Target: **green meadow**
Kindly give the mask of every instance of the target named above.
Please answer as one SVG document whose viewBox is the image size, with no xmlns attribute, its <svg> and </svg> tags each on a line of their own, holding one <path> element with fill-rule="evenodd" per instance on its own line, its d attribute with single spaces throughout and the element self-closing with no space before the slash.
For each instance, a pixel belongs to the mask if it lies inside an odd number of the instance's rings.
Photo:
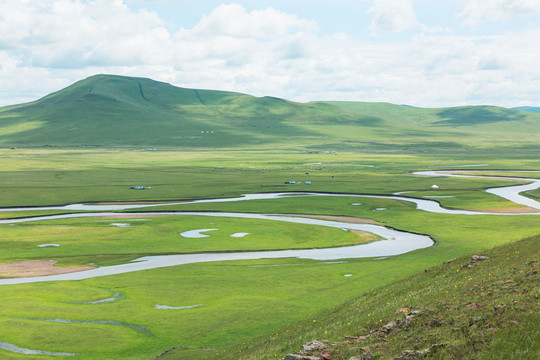
<svg viewBox="0 0 540 360">
<path fill-rule="evenodd" d="M 415 274 L 451 258 L 516 241 L 540 233 L 540 223 L 535 215 L 504 216 L 488 215 L 471 216 L 436 214 L 416 210 L 414 204 L 404 201 L 346 196 L 291 196 L 277 199 L 172 205 L 148 208 L 141 211 L 222 211 L 286 214 L 329 215 L 355 217 L 402 230 L 428 234 L 437 242 L 433 247 L 384 259 L 355 259 L 336 262 L 289 259 L 237 261 L 184 265 L 84 280 L 1 286 L 2 340 L 22 348 L 74 353 L 80 359 L 150 359 L 171 348 L 186 347 L 179 358 L 201 359 L 210 358 L 254 337 L 268 333 L 337 306 L 384 285 Z M 337 192 L 367 194 L 389 194 L 400 191 L 415 191 L 406 196 L 454 196 L 436 199 L 444 206 L 469 209 L 513 209 L 520 206 L 484 192 L 483 188 L 516 184 L 510 180 L 430 178 L 407 174 L 412 170 L 487 162 L 494 168 L 516 168 L 515 159 L 507 160 L 496 154 L 488 160 L 410 155 L 361 154 L 346 152 L 306 154 L 300 149 L 241 151 L 182 151 L 52 150 L 29 149 L 18 152 L 25 156 L 14 158 L 9 150 L 3 151 L 3 206 L 29 206 L 76 203 L 169 202 L 203 198 L 232 197 L 255 192 Z M 188 216 L 147 217 L 124 214 L 123 218 L 93 218 L 54 220 L 2 225 L 2 253 L 0 262 L 4 264 L 22 260 L 55 259 L 58 266 L 96 265 L 103 266 L 123 263 L 146 255 L 327 247 L 370 241 L 373 237 L 323 227 L 258 220 Z M 67 210 L 3 212 L 3 218 L 9 218 L 68 212 Z M 207 232 L 208 238 L 193 239 L 180 236 L 184 230 L 219 229 Z M 26 359 L 29 355 L 1 351 L 8 359 Z M 156 304 L 177 307 L 201 305 L 197 307 L 173 310 L 156 309 Z M 293 179 L 300 181 L 311 180 L 313 184 L 284 184 Z M 43 243 L 57 243 L 61 247 L 37 248 Z M 522 163 L 524 169 L 534 169 L 534 160 Z M 152 188 L 138 191 L 128 188 L 138 184 Z M 116 297 L 114 301 L 95 304 L 84 303 Z M 251 233 L 243 238 L 231 238 L 231 233 Z M 76 323 L 52 322 L 53 319 L 81 321 Z M 429 188 L 434 182 L 441 187 L 436 192 Z M 124 228 L 110 224 L 130 224 Z M 262 359 L 269 355 L 253 355 Z"/>
<path fill-rule="evenodd" d="M 363 335 L 361 329 L 376 329 L 371 317 L 390 322 L 393 309 L 404 305 L 409 291 L 426 297 L 414 303 L 430 311 L 445 312 L 436 306 L 433 294 L 455 291 L 441 278 L 448 273 L 442 262 L 457 257 L 460 264 L 475 253 L 493 253 L 499 259 L 492 264 L 503 273 L 514 271 L 499 256 L 508 249 L 527 253 L 526 261 L 514 255 L 511 261 L 524 269 L 533 259 L 540 231 L 540 215 L 450 215 L 422 211 L 406 198 L 434 199 L 446 208 L 496 212 L 529 212 L 533 210 L 488 193 L 484 189 L 519 184 L 509 179 L 430 177 L 410 174 L 416 170 L 467 170 L 473 173 L 538 178 L 539 174 L 524 171 L 540 169 L 538 137 L 539 115 L 495 107 L 466 107 L 443 109 L 422 109 L 386 104 L 323 102 L 301 104 L 273 98 L 257 98 L 242 94 L 176 88 L 147 79 L 101 76 L 89 78 L 35 102 L 0 108 L 0 199 L 0 221 L 37 216 L 89 212 L 64 208 L 40 209 L 36 207 L 75 204 L 161 204 L 153 207 L 120 211 L 104 216 L 0 224 L 0 266 L 31 260 L 56 260 L 57 267 L 120 265 L 148 255 L 186 254 L 322 248 L 376 242 L 376 235 L 312 225 L 225 217 L 143 215 L 132 212 L 229 212 L 346 217 L 432 237 L 434 246 L 395 256 L 321 261 L 294 258 L 226 261 L 189 264 L 74 281 L 56 281 L 0 286 L 0 346 L 6 342 L 19 348 L 47 352 L 26 354 L 0 348 L 1 359 L 55 359 L 67 354 L 76 359 L 153 359 L 162 354 L 161 359 L 274 359 L 298 351 L 303 343 L 317 339 L 340 341 L 346 336 Z M 534 335 L 504 343 L 504 331 L 493 338 L 502 354 L 531 354 Z M 230 198 L 249 193 L 296 193 L 274 199 L 227 202 L 187 203 L 191 200 Z M 446 353 L 450 358 L 473 358 L 475 347 L 454 336 Z M 388 351 L 375 351 L 379 359 L 394 358 L 408 341 L 389 342 Z M 428 347 L 440 339 L 413 333 L 419 348 Z M 334 359 L 348 359 L 355 355 L 345 346 L 334 350 Z M 204 238 L 183 237 L 183 231 L 210 229 Z M 353 196 L 358 195 L 390 195 L 404 191 L 400 200 Z M 449 298 L 452 316 L 461 320 L 457 304 Z M 522 194 L 538 200 L 540 189 Z M 483 270 L 473 278 L 482 286 Z M 393 293 L 400 294 L 400 301 L 388 299 Z M 333 193 L 341 196 L 323 196 L 308 193 Z M 453 273 L 452 281 L 466 281 Z M 40 248 L 43 243 L 61 246 Z M 488 350 L 478 345 L 479 355 Z M 511 294 L 500 301 L 512 301 Z"/>
<path fill-rule="evenodd" d="M 123 219 L 105 218 L 52 220 L 44 222 L 28 222 L 4 227 L 2 245 L 11 250 L 1 255 L 3 262 L 17 260 L 41 259 L 48 256 L 52 256 L 59 261 L 59 266 L 81 262 L 83 253 L 91 264 L 103 265 L 101 258 L 109 263 L 112 257 L 119 256 L 123 259 L 127 256 L 137 257 L 156 254 L 186 254 L 190 253 L 297 249 L 319 248 L 360 244 L 377 239 L 374 235 L 360 235 L 333 228 L 278 222 L 266 220 L 213 218 L 199 216 L 171 217 L 155 217 L 151 216 L 146 218 L 138 217 Z M 209 238 L 197 238 L 183 237 L 181 233 L 197 229 L 214 229 L 203 233 Z M 38 244 L 56 243 L 60 245 L 59 249 L 49 248 L 37 248 Z M 238 233 L 249 233 L 243 237 L 230 236 Z"/>
</svg>

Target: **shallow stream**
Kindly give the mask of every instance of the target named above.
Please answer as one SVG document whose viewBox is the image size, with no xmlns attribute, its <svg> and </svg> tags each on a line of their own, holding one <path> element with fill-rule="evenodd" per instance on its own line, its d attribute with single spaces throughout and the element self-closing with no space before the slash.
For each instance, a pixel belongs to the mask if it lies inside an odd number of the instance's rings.
<svg viewBox="0 0 540 360">
<path fill-rule="evenodd" d="M 216 253 L 152 256 L 142 257 L 125 264 L 102 267 L 90 270 L 56 275 L 8 279 L 0 279 L 0 285 L 66 280 L 80 280 L 90 278 L 185 264 L 216 261 L 258 259 L 292 258 L 291 257 L 324 261 L 342 259 L 392 256 L 431 246 L 435 243 L 429 236 L 410 233 L 371 224 L 356 224 L 339 221 L 332 221 L 290 216 L 241 213 L 202 212 L 144 212 L 129 214 L 134 216 L 142 215 L 199 216 L 245 218 L 289 222 L 371 232 L 383 238 L 382 240 L 360 245 L 334 248 L 293 250 Z M 153 204 L 97 205 L 76 204 L 63 206 L 0 209 L 0 211 L 49 210 L 63 210 L 112 211 L 147 208 L 159 206 L 197 203 L 243 201 L 280 198 L 293 195 L 302 196 L 332 196 L 392 199 L 416 203 L 418 210 L 437 213 L 467 215 L 540 215 L 540 212 L 522 213 L 495 213 L 443 208 L 437 201 L 393 195 L 364 195 L 352 194 L 284 192 L 274 193 L 249 194 L 234 198 L 196 200 L 183 202 Z M 540 210 L 540 203 L 532 199 L 520 195 L 521 192 L 540 188 L 540 179 L 514 178 L 489 176 L 489 178 L 530 181 L 530 184 L 488 189 L 486 191 L 522 205 Z M 86 217 L 113 216 L 119 214 L 107 212 L 92 212 L 0 220 L 0 224 L 12 224 L 25 222 Z M 413 175 L 441 177 L 446 176 L 475 178 L 481 176 L 449 174 L 441 171 L 418 171 Z"/>
</svg>

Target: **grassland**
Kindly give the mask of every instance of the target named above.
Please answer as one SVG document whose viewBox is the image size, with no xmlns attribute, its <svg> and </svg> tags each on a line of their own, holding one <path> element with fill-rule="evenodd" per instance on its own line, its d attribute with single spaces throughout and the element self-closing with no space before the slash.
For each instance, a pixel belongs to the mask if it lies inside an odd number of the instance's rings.
<svg viewBox="0 0 540 360">
<path fill-rule="evenodd" d="M 0 263 L 47 258 L 52 257 L 59 261 L 58 265 L 63 266 L 75 264 L 90 263 L 100 266 L 111 264 L 111 260 L 119 256 L 122 262 L 146 255 L 165 254 L 182 254 L 212 252 L 249 251 L 287 249 L 301 249 L 353 245 L 376 239 L 373 235 L 360 235 L 338 229 L 314 226 L 248 219 L 211 218 L 194 216 L 184 217 L 142 217 L 128 218 L 102 218 L 57 220 L 17 224 L 16 226 L 3 226 L 2 247 L 11 249 L 0 256 Z M 197 239 L 184 237 L 179 234 L 196 229 L 216 229 L 208 233 L 209 237 Z M 59 244 L 60 248 L 43 249 L 36 246 L 51 243 Z M 238 233 L 250 233 L 244 237 L 230 237 Z"/>
<path fill-rule="evenodd" d="M 429 234 L 438 242 L 434 247 L 383 260 L 361 259 L 332 263 L 294 259 L 241 261 L 188 265 L 78 281 L 20 285 L 2 287 L 2 340 L 24 348 L 76 353 L 80 359 L 149 359 L 171 348 L 185 346 L 180 358 L 208 358 L 208 348 L 220 353 L 259 334 L 267 334 L 356 298 L 385 284 L 411 276 L 450 258 L 512 242 L 540 233 L 537 216 L 452 216 L 416 211 L 411 204 L 392 200 L 346 197 L 290 197 L 281 199 L 226 203 L 207 203 L 165 206 L 151 210 L 200 211 L 228 211 L 347 216 L 369 219 L 398 229 Z M 481 191 L 487 187 L 509 185 L 515 182 L 485 179 L 424 178 L 407 174 L 412 170 L 483 164 L 492 169 L 516 168 L 515 158 L 505 158 L 493 152 L 489 156 L 403 155 L 349 152 L 310 153 L 301 148 L 288 149 L 209 151 L 36 150 L 3 150 L 3 206 L 51 205 L 84 202 L 171 201 L 199 198 L 230 197 L 246 193 L 274 191 L 313 191 L 387 194 L 414 189 L 413 197 L 434 193 L 429 187 L 435 182 L 442 188 L 436 194 L 456 197 L 437 199 L 445 206 L 473 209 L 493 208 L 508 209 L 517 205 Z M 2 255 L 2 262 L 35 259 L 56 259 L 61 267 L 89 264 L 108 265 L 125 262 L 145 254 L 332 246 L 356 241 L 354 235 L 340 230 L 322 230 L 294 224 L 268 226 L 262 222 L 234 219 L 215 219 L 158 217 L 145 222 L 111 219 L 61 220 L 2 226 L 2 247 L 12 249 Z M 178 232 L 198 228 L 220 228 L 210 239 L 183 239 Z M 54 323 L 45 319 L 89 321 L 112 321 L 144 327 L 148 332 L 137 331 L 125 326 L 91 323 Z M 229 238 L 235 232 L 262 233 L 258 241 Z M 536 169 L 538 160 L 526 159 L 519 164 L 519 169 Z M 155 305 L 186 306 L 203 306 L 181 310 L 159 310 Z M 83 303 L 112 297 L 121 293 L 119 300 L 93 305 Z M 48 242 L 61 243 L 62 247 L 39 249 L 34 245 Z M 5 217 L 35 215 L 35 211 L 7 212 Z M 29 356 L 2 351 L 7 359 L 25 359 Z M 311 185 L 284 185 L 285 180 L 312 181 Z M 151 190 L 135 191 L 128 188 L 137 184 L 151 186 Z M 129 222 L 133 227 L 121 228 L 110 226 L 114 222 Z M 266 358 L 270 351 L 250 358 Z"/>
<path fill-rule="evenodd" d="M 207 354 L 207 359 L 251 359 L 284 358 L 286 354 L 301 354 L 317 357 L 326 350 L 334 359 L 348 359 L 354 356 L 361 358 L 386 359 L 414 357 L 422 358 L 422 352 L 430 349 L 423 356 L 432 359 L 537 359 L 539 350 L 538 274 L 539 240 L 537 236 L 482 252 L 487 259 L 473 263 L 470 256 L 459 257 L 448 263 L 440 263 L 419 274 L 371 291 L 365 292 L 358 298 L 333 309 L 309 316 L 297 322 L 246 342 L 241 343 L 225 352 Z M 172 359 L 190 359 L 190 349 L 176 349 L 165 358 Z M 314 340 L 322 341 L 322 346 L 317 349 L 302 352 L 303 345 Z"/>
<path fill-rule="evenodd" d="M 211 211 L 342 216 L 364 219 L 397 229 L 431 235 L 436 246 L 385 259 L 347 259 L 337 262 L 303 260 L 295 258 L 217 262 L 185 265 L 82 280 L 0 286 L 0 341 L 28 349 L 73 353 L 77 359 L 151 359 L 171 348 L 182 347 L 164 355 L 163 359 L 276 359 L 297 351 L 303 343 L 319 338 L 338 343 L 346 336 L 360 336 L 396 318 L 394 309 L 405 306 L 423 312 L 408 330 L 397 331 L 384 340 L 374 336 L 358 346 L 372 346 L 373 355 L 386 360 L 406 349 L 424 349 L 436 343 L 448 343 L 435 354 L 440 358 L 502 358 L 537 352 L 531 296 L 538 293 L 528 276 L 517 288 L 504 289 L 497 281 L 520 280 L 538 255 L 539 215 L 444 215 L 417 210 L 411 202 L 348 196 L 293 196 L 276 199 L 155 206 L 151 211 Z M 406 191 L 406 196 L 421 198 L 434 196 L 444 207 L 488 211 L 524 211 L 524 207 L 482 191 L 486 188 L 516 184 L 511 180 L 435 178 L 411 175 L 414 170 L 485 170 L 500 171 L 539 170 L 538 115 L 491 107 L 470 107 L 446 109 L 419 109 L 388 104 L 342 103 L 298 103 L 233 93 L 180 89 L 146 79 L 102 76 L 90 78 L 35 102 L 0 109 L 0 144 L 20 148 L 0 151 L 0 219 L 73 212 L 69 210 L 40 210 L 31 207 L 79 203 L 174 202 L 196 199 L 223 198 L 263 192 L 319 192 L 359 194 L 389 194 Z M 326 247 L 369 241 L 373 238 L 336 229 L 244 219 L 163 216 L 136 218 L 125 210 L 121 219 L 89 218 L 0 225 L 0 264 L 24 260 L 58 260 L 57 266 L 108 265 L 124 263 L 144 255 Z M 474 253 L 488 254 L 491 260 L 471 269 L 456 271 Z M 187 239 L 178 234 L 184 230 L 216 228 L 207 239 Z M 24 355 L 0 349 L 1 359 L 49 359 L 49 355 Z M 357 355 L 346 343 L 333 348 L 334 360 Z M 481 305 L 467 329 L 469 303 Z M 438 326 L 429 325 L 443 311 L 449 313 Z M 502 312 L 488 313 L 489 307 L 506 304 Z M 37 248 L 42 243 L 58 243 L 61 247 Z M 245 238 L 230 238 L 231 233 L 251 233 Z M 496 324 L 509 319 L 518 323 L 500 327 Z M 452 265 L 441 265 L 442 261 L 459 257 Z M 175 310 L 158 309 L 156 304 L 179 308 Z M 115 227 L 111 223 L 129 223 L 130 227 Z M 146 186 L 148 190 L 131 190 L 134 185 Z M 538 198 L 538 189 L 525 195 Z M 490 342 L 498 352 L 486 349 Z M 285 184 L 293 179 L 303 184 Z M 158 150 L 143 151 L 147 145 Z"/>
</svg>

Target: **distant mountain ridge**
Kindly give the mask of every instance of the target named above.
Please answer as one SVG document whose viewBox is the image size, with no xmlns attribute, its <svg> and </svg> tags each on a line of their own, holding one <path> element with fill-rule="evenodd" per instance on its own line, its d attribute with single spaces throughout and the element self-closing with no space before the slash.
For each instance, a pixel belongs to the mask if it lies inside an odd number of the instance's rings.
<svg viewBox="0 0 540 360">
<path fill-rule="evenodd" d="M 511 108 L 514 110 L 529 112 L 536 113 L 540 113 L 540 107 L 523 106 L 521 107 L 517 107 Z"/>
<path fill-rule="evenodd" d="M 498 107 L 465 107 L 441 109 L 426 109 L 382 103 L 340 102 L 321 102 L 299 103 L 273 97 L 259 97 L 233 92 L 182 88 L 145 78 L 110 75 L 94 75 L 33 102 L 0 108 L 0 146 L 119 147 L 135 147 L 156 146 L 178 148 L 231 148 L 336 142 L 413 142 L 464 141 L 463 131 L 465 127 L 471 142 L 477 135 L 495 139 L 500 132 L 514 139 L 526 134 L 538 132 L 538 115 Z"/>
</svg>

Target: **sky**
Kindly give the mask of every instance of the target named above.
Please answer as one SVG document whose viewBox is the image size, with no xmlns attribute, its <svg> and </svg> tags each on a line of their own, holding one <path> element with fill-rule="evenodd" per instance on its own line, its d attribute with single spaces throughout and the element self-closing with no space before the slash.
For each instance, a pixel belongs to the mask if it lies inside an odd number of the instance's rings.
<svg viewBox="0 0 540 360">
<path fill-rule="evenodd" d="M 94 74 L 111 74 L 145 77 L 182 87 L 234 91 L 259 96 L 273 96 L 301 102 L 327 100 L 386 102 L 423 107 L 442 107 L 466 105 L 540 106 L 540 0 L 234 0 L 0 0 L 0 106 L 32 101 Z"/>
</svg>

